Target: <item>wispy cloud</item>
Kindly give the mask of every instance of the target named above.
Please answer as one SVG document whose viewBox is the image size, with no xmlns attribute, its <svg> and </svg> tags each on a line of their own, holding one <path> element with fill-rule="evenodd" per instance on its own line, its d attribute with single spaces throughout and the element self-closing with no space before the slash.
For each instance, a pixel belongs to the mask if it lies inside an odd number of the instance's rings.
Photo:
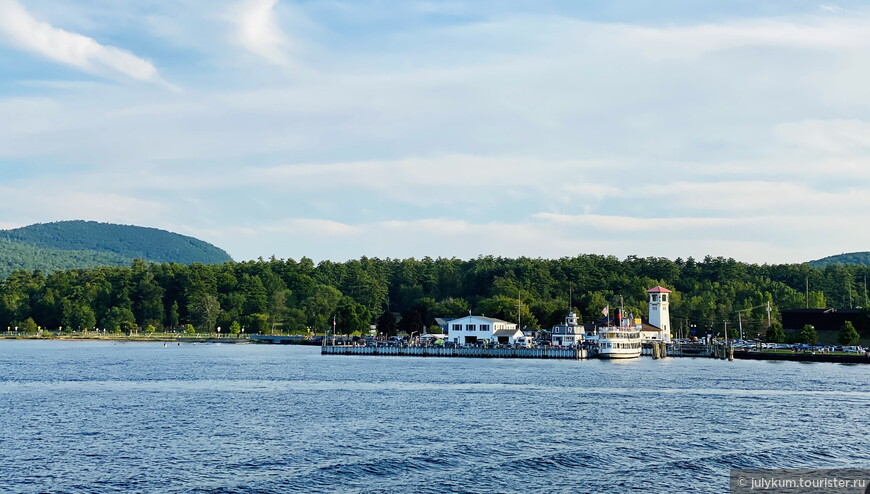
<svg viewBox="0 0 870 494">
<path fill-rule="evenodd" d="M 41 56 L 9 56 L 24 61 L 0 81 L 9 92 L 0 94 L 0 164 L 13 172 L 0 177 L 15 199 L 0 200 L 7 224 L 55 219 L 60 214 L 157 226 L 202 237 L 230 250 L 237 259 L 269 255 L 341 259 L 363 255 L 418 256 L 495 254 L 557 256 L 591 252 L 620 255 L 724 255 L 763 261 L 803 260 L 870 245 L 870 235 L 855 227 L 870 220 L 870 94 L 863 83 L 870 73 L 870 17 L 867 13 L 783 8 L 764 18 L 730 5 L 724 14 L 647 19 L 613 14 L 602 21 L 581 2 L 551 2 L 533 10 L 517 2 L 413 2 L 385 10 L 383 1 L 185 0 L 181 2 L 87 0 L 62 5 L 42 0 L 0 0 L 0 40 Z M 150 85 L 54 80 L 40 57 L 110 77 L 154 81 L 157 67 L 170 67 L 188 91 L 174 95 Z M 28 197 L 60 197 L 30 205 Z M 154 55 L 154 65 L 131 53 Z"/>
<path fill-rule="evenodd" d="M 284 65 L 288 62 L 284 51 L 287 47 L 287 38 L 278 26 L 275 18 L 276 14 L 275 10 L 278 0 L 248 0 L 238 10 L 234 9 L 233 15 L 236 19 L 237 27 L 237 39 L 242 46 L 251 52 L 271 63 L 277 65 Z"/>
<path fill-rule="evenodd" d="M 0 0 L 0 35 L 19 48 L 35 53 L 52 60 L 72 66 L 89 73 L 111 77 L 119 75 L 144 82 L 165 84 L 153 64 L 123 49 L 101 44 L 92 38 L 54 27 L 33 17 L 24 6 L 15 0 Z"/>
</svg>

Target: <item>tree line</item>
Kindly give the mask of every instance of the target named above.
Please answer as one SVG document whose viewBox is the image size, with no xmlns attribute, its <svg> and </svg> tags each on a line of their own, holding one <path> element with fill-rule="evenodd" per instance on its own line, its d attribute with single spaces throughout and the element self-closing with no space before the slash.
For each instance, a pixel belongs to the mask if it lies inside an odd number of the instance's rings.
<svg viewBox="0 0 870 494">
<path fill-rule="evenodd" d="M 739 320 L 748 335 L 763 333 L 768 325 L 768 302 L 772 321 L 778 320 L 780 309 L 868 306 L 865 280 L 870 269 L 865 266 L 828 266 L 816 269 L 805 264 L 756 265 L 719 257 L 700 260 L 582 255 L 557 259 L 482 257 L 466 260 L 453 258 L 393 259 L 363 258 L 342 262 L 283 259 L 231 262 L 218 265 L 133 262 L 130 266 L 63 270 L 47 274 L 39 270 L 16 270 L 0 282 L 0 325 L 57 328 L 73 331 L 96 328 L 118 331 L 151 328 L 179 328 L 189 324 L 201 331 L 213 332 L 220 326 L 224 331 L 321 333 L 335 325 L 338 332 L 346 334 L 367 330 L 373 323 L 383 333 L 409 332 L 432 326 L 436 317 L 453 318 L 473 313 L 513 321 L 520 315 L 524 326 L 544 329 L 561 322 L 571 306 L 586 322 L 598 319 L 604 306 L 624 306 L 626 315 L 647 316 L 647 289 L 661 284 L 671 290 L 671 326 L 677 331 L 714 332 L 726 327 L 735 332 Z"/>
</svg>

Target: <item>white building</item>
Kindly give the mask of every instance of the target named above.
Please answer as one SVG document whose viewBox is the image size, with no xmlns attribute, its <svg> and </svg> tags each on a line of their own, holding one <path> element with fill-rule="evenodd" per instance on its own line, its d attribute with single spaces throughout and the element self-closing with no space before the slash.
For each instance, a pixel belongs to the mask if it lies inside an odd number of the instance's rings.
<svg viewBox="0 0 870 494">
<path fill-rule="evenodd" d="M 654 335 L 652 330 L 644 331 L 649 333 L 645 339 L 655 339 L 669 341 L 671 332 L 669 320 L 669 297 L 672 292 L 661 286 L 657 286 L 647 291 L 649 298 L 649 324 L 660 330 L 659 335 Z"/>
<path fill-rule="evenodd" d="M 665 331 L 660 328 L 653 326 L 649 324 L 641 324 L 636 326 L 640 329 L 641 338 L 645 341 L 669 341 L 669 334 L 665 333 Z"/>
<path fill-rule="evenodd" d="M 583 325 L 579 324 L 579 319 L 572 309 L 566 318 L 564 324 L 553 326 L 551 333 L 551 340 L 553 345 L 560 346 L 578 346 L 582 344 L 585 338 L 585 329 Z"/>
<path fill-rule="evenodd" d="M 515 343 L 516 339 L 523 336 L 522 332 L 518 329 L 517 324 L 494 318 L 470 315 L 459 319 L 450 320 L 448 324 L 447 341 L 462 345 L 475 343 L 484 340 L 492 342 L 502 342 L 511 344 Z"/>
</svg>

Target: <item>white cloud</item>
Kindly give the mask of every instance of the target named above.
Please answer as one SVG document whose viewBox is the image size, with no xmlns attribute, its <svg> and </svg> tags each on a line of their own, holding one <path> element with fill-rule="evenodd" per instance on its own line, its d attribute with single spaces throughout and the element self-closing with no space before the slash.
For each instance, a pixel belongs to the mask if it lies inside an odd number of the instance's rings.
<svg viewBox="0 0 870 494">
<path fill-rule="evenodd" d="M 353 236 L 362 233 L 360 229 L 356 227 L 336 221 L 323 219 L 299 218 L 291 218 L 276 224 L 267 226 L 262 229 L 267 232 L 281 232 L 285 233 L 290 232 L 300 235 L 306 235 L 329 238 Z"/>
<path fill-rule="evenodd" d="M 778 125 L 776 129 L 777 133 L 785 144 L 799 147 L 807 151 L 839 156 L 860 153 L 867 155 L 870 151 L 870 122 L 854 119 L 832 119 L 828 120 L 810 119 L 796 122 L 789 122 Z"/>
<path fill-rule="evenodd" d="M 164 84 L 153 64 L 125 50 L 101 44 L 89 37 L 57 28 L 36 19 L 16 0 L 0 0 L 0 33 L 11 43 L 20 48 L 40 55 L 55 61 L 69 65 L 90 73 L 106 76 L 115 76 L 120 75 L 137 80 L 146 82 Z"/>
<path fill-rule="evenodd" d="M 147 226 L 159 223 L 168 210 L 167 206 L 159 202 L 110 192 L 90 191 L 71 191 L 62 187 L 62 184 L 44 184 L 45 188 L 30 188 L 11 186 L 0 188 L 0 208 L 6 217 L 19 219 L 26 224 L 74 219 L 81 219 L 120 223 L 131 223 Z"/>
<path fill-rule="evenodd" d="M 273 64 L 278 65 L 284 65 L 288 62 L 284 52 L 287 47 L 287 38 L 278 26 L 275 17 L 275 6 L 279 0 L 248 0 L 233 14 L 237 24 L 237 39 L 243 47 Z"/>
<path fill-rule="evenodd" d="M 0 99 L 0 158 L 15 166 L 48 163 L 43 174 L 11 174 L 26 197 L 77 189 L 81 204 L 111 204 L 104 183 L 119 197 L 141 201 L 114 210 L 70 209 L 76 213 L 172 229 L 214 241 L 240 259 L 269 255 L 342 259 L 362 255 L 572 255 L 580 252 L 677 256 L 714 254 L 763 261 L 800 260 L 859 247 L 866 240 L 860 232 L 836 233 L 864 220 L 859 211 L 870 208 L 870 96 L 863 84 L 870 76 L 868 18 L 859 15 L 743 20 L 649 26 L 511 13 L 488 16 L 469 3 L 456 3 L 464 20 L 400 24 L 403 12 L 380 13 L 369 4 L 339 4 L 354 11 L 331 26 L 326 2 L 279 3 L 275 0 L 249 0 L 236 5 L 190 0 L 176 17 L 154 2 L 140 11 L 157 11 L 146 31 L 163 43 L 161 51 L 185 79 L 186 94 L 168 94 L 146 85 L 29 84 L 21 94 Z M 55 200 L 28 213 L 23 207 L 6 209 L 5 221 L 53 219 L 70 208 Z M 94 13 L 78 24 L 31 6 L 39 19 L 91 34 L 106 19 Z M 235 59 L 227 41 L 255 55 L 253 64 Z M 56 49 L 71 64 L 94 63 Z M 2 13 L 21 4 L 0 0 Z M 60 166 L 79 166 L 80 172 L 64 173 Z M 47 26 L 49 33 L 79 36 Z"/>
<path fill-rule="evenodd" d="M 629 255 L 703 258 L 707 255 L 732 257 L 749 262 L 802 262 L 829 255 L 834 251 L 825 238 L 835 234 L 839 239 L 837 252 L 858 250 L 870 240 L 870 233 L 854 227 L 867 221 L 864 217 L 836 218 L 820 215 L 801 217 L 772 216 L 749 218 L 647 218 L 586 215 L 574 216 L 543 213 L 517 222 L 474 222 L 457 219 L 420 218 L 415 220 L 370 222 L 351 225 L 324 219 L 294 219 L 239 228 L 181 231 L 208 240 L 226 249 L 237 259 L 250 259 L 272 255 L 283 258 L 301 258 L 343 260 L 360 256 L 379 257 L 455 257 L 467 259 L 482 255 L 517 257 L 524 256 L 556 258 L 587 253 L 608 254 L 624 257 Z M 791 241 L 784 244 L 783 236 Z"/>
</svg>

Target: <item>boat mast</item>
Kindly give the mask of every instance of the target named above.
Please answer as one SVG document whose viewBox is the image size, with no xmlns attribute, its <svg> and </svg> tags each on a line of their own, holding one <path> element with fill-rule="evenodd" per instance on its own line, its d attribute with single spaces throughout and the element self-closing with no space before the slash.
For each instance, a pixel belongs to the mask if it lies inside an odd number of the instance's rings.
<svg viewBox="0 0 870 494">
<path fill-rule="evenodd" d="M 624 327 L 624 300 L 623 296 L 620 295 L 620 317 L 619 326 L 620 328 Z"/>
</svg>

